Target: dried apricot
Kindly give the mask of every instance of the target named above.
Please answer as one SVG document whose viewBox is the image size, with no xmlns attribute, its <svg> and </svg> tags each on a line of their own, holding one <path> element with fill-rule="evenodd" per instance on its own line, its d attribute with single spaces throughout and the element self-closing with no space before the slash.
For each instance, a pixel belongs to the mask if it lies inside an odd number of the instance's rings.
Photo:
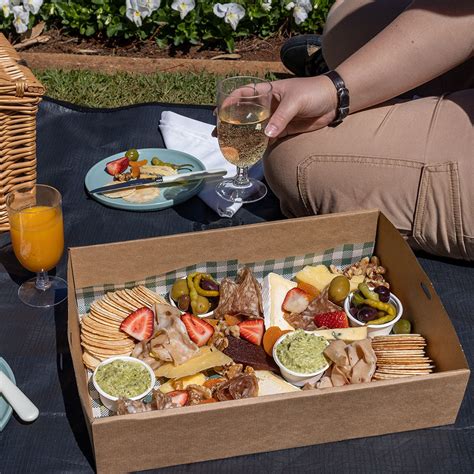
<svg viewBox="0 0 474 474">
<path fill-rule="evenodd" d="M 320 296 L 321 293 L 318 288 L 308 283 L 299 281 L 297 285 L 298 287 L 310 295 L 312 299 L 316 298 L 316 297 Z"/>
<path fill-rule="evenodd" d="M 216 327 L 219 321 L 219 320 L 211 318 L 201 318 L 205 321 L 208 322 L 211 326 Z"/>
<path fill-rule="evenodd" d="M 136 162 L 130 161 L 129 164 L 133 171 L 134 168 L 138 168 L 147 164 L 147 160 L 142 160 L 138 161 L 134 161 Z"/>
<path fill-rule="evenodd" d="M 205 387 L 211 389 L 216 385 L 223 383 L 227 381 L 225 378 L 212 378 L 207 380 L 203 383 L 204 388 Z"/>
<path fill-rule="evenodd" d="M 265 331 L 263 338 L 263 346 L 266 353 L 270 356 L 272 356 L 273 347 L 276 341 L 284 334 L 291 331 L 289 330 L 282 330 L 277 326 L 271 326 Z"/>
</svg>

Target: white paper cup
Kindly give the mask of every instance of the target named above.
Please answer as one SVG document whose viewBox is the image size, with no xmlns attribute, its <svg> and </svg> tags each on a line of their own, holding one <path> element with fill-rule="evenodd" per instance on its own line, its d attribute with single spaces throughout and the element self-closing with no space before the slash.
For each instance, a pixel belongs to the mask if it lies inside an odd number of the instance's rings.
<svg viewBox="0 0 474 474">
<path fill-rule="evenodd" d="M 147 369 L 150 375 L 150 384 L 146 391 L 137 396 L 129 398 L 134 401 L 140 400 L 146 397 L 154 387 L 156 380 L 155 374 L 150 366 L 141 360 L 133 357 L 125 356 L 113 356 L 101 362 L 96 368 L 92 376 L 92 380 L 94 387 L 97 391 L 104 406 L 110 410 L 116 411 L 118 398 L 110 395 L 104 391 L 102 389 L 96 381 L 96 375 L 97 371 L 100 367 L 108 364 L 116 360 L 130 361 L 135 363 L 139 363 Z"/>
<path fill-rule="evenodd" d="M 389 335 L 395 323 L 402 317 L 403 313 L 403 307 L 401 301 L 392 293 L 391 293 L 389 302 L 394 305 L 397 311 L 396 317 L 391 321 L 385 324 L 377 325 L 373 325 L 367 324 L 368 332 L 368 337 L 372 338 L 376 336 Z M 354 292 L 351 292 L 346 298 L 344 302 L 344 309 L 347 316 L 352 327 L 364 326 L 366 324 L 360 321 L 356 318 L 351 315 L 350 310 L 350 305 Z"/>
<path fill-rule="evenodd" d="M 290 370 L 285 367 L 280 361 L 277 355 L 276 350 L 277 346 L 287 337 L 295 333 L 292 331 L 281 336 L 275 343 L 273 347 L 273 357 L 276 363 L 280 369 L 282 375 L 285 380 L 292 384 L 296 386 L 303 386 L 307 383 L 314 383 L 321 379 L 322 376 L 329 366 L 329 362 L 321 369 L 315 372 L 309 373 L 301 373 Z M 304 331 L 305 333 L 315 335 L 310 331 Z M 326 345 L 329 345 L 329 343 L 326 339 Z"/>
</svg>

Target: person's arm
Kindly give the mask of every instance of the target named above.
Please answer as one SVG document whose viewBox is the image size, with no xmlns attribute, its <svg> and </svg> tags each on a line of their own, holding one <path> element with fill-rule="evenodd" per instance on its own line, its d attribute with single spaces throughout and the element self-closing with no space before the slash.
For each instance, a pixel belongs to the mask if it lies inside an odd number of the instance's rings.
<svg viewBox="0 0 474 474">
<path fill-rule="evenodd" d="M 414 0 L 411 5 L 381 32 L 336 68 L 350 92 L 350 113 L 355 112 L 386 101 L 433 79 L 467 60 L 473 55 L 474 41 L 474 0 Z M 274 82 L 275 110 L 266 129 L 267 136 L 274 137 L 315 130 L 329 124 L 334 119 L 337 101 L 335 89 L 331 81 L 325 75 L 311 78 L 291 79 Z"/>
<path fill-rule="evenodd" d="M 472 56 L 474 44 L 474 0 L 416 0 L 381 32 L 336 68 L 337 72 L 343 77 L 351 95 L 351 113 L 386 101 L 425 83 L 452 69 Z"/>
</svg>

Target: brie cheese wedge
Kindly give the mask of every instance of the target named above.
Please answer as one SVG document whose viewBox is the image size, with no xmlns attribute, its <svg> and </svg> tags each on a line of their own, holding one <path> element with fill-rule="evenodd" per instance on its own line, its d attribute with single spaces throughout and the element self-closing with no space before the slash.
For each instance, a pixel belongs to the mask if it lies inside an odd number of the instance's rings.
<svg viewBox="0 0 474 474">
<path fill-rule="evenodd" d="M 258 396 L 270 395 L 284 393 L 300 391 L 301 389 L 285 381 L 285 380 L 269 371 L 261 370 L 256 370 L 255 374 L 258 380 L 259 389 Z"/>
<path fill-rule="evenodd" d="M 264 321 L 266 329 L 272 326 L 277 326 L 283 330 L 295 330 L 284 318 L 284 313 L 282 310 L 282 304 L 286 295 L 290 289 L 294 288 L 298 285 L 296 282 L 288 280 L 281 276 L 275 273 L 270 273 L 263 279 L 262 290 L 262 298 L 264 302 Z"/>
</svg>

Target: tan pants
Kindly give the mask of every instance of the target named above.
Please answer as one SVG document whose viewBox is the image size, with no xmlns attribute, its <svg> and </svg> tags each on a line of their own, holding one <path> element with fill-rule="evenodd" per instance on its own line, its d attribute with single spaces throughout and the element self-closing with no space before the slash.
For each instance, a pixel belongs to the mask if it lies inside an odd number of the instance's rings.
<svg viewBox="0 0 474 474">
<path fill-rule="evenodd" d="M 276 143 L 264 158 L 265 176 L 270 187 L 279 198 L 283 213 L 289 217 L 330 213 L 362 209 L 379 208 L 407 238 L 411 245 L 434 254 L 474 261 L 474 66 L 472 60 L 414 91 L 423 97 L 414 100 L 402 98 L 350 115 L 338 126 L 287 138 Z M 330 13 L 324 34 L 323 51 L 329 66 L 333 68 L 392 21 L 408 3 L 403 1 L 370 2 L 366 0 L 350 1 L 336 2 Z M 345 21 L 356 12 L 368 7 L 372 6 L 359 21 Z M 382 9 L 373 8 L 373 4 L 383 5 Z"/>
</svg>

